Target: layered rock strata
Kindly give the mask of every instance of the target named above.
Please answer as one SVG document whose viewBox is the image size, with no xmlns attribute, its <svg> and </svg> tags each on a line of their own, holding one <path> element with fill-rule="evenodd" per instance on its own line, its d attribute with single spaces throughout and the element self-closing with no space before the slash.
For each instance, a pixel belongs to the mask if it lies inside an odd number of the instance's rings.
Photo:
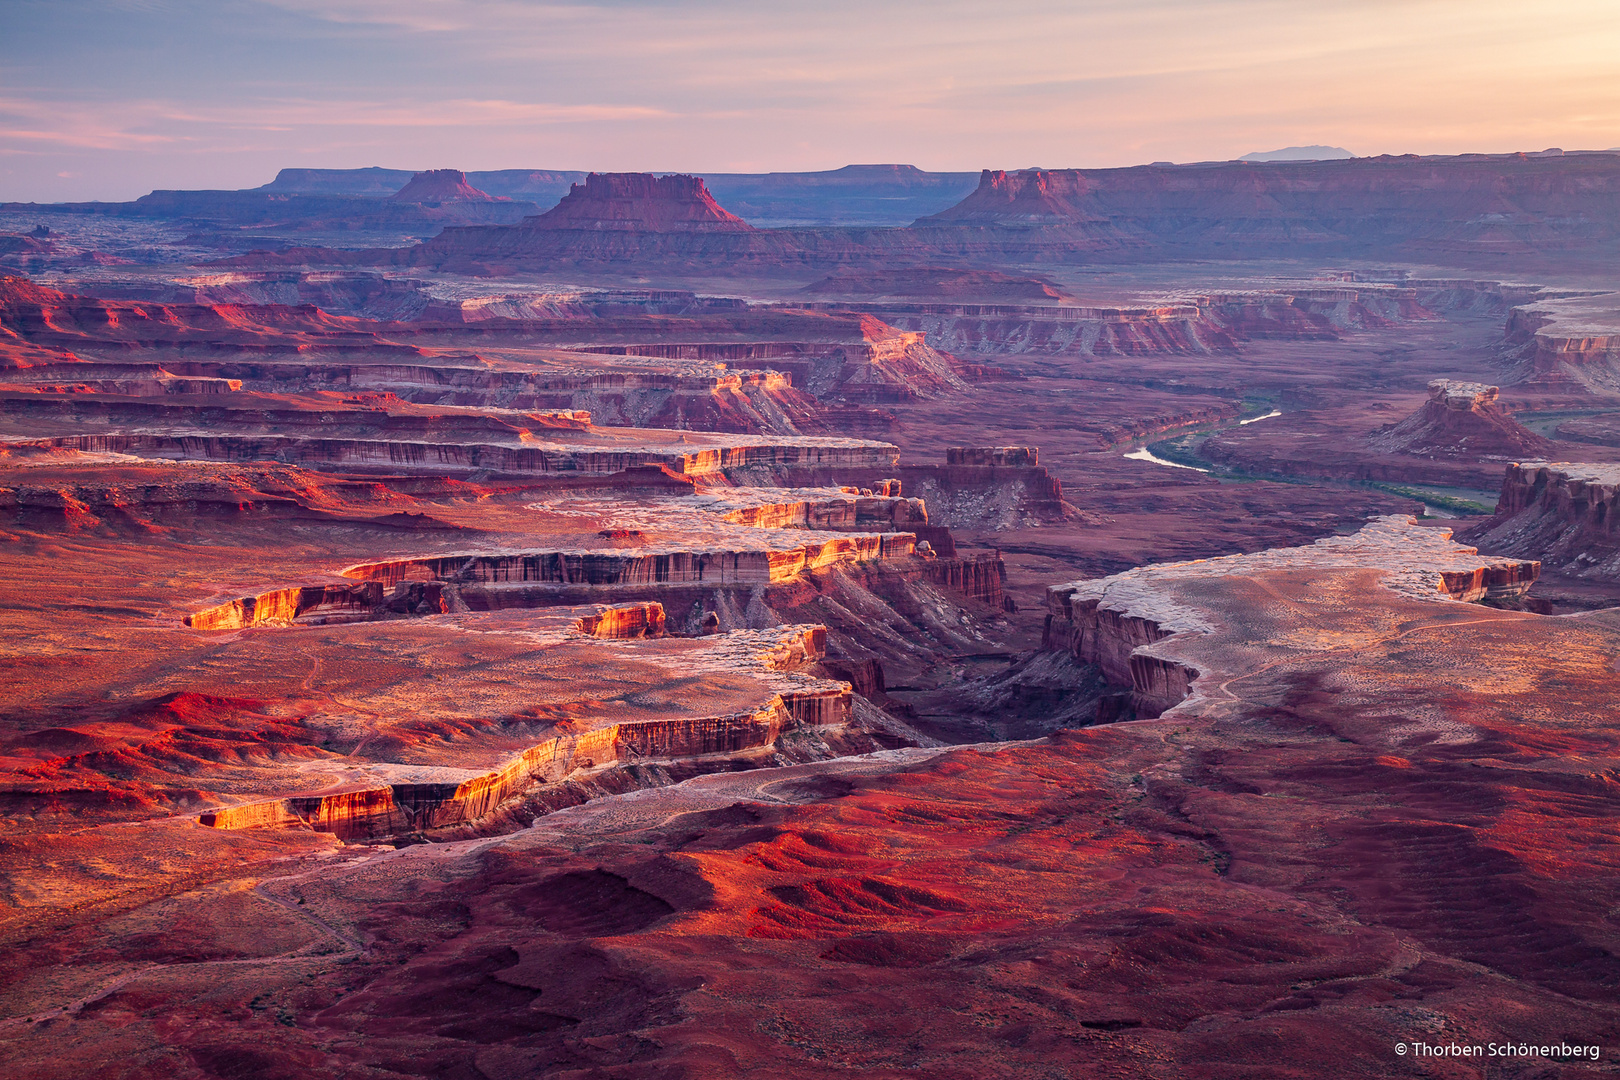
<svg viewBox="0 0 1620 1080">
<path fill-rule="evenodd" d="M 203 826 L 225 829 L 299 825 L 347 839 L 372 838 L 473 823 L 495 811 L 502 803 L 538 785 L 561 782 L 579 771 L 653 759 L 692 758 L 731 754 L 770 747 L 785 730 L 839 726 L 850 720 L 851 686 L 797 673 L 825 657 L 825 628 L 800 626 L 769 631 L 740 631 L 715 639 L 712 663 L 744 665 L 780 688 L 752 711 L 687 719 L 612 723 L 578 734 L 561 735 L 530 747 L 492 771 L 435 782 L 403 782 L 384 787 L 274 799 L 203 812 L 198 819 Z"/>
<path fill-rule="evenodd" d="M 1508 465 L 1500 497 L 1493 517 L 1470 528 L 1463 534 L 1468 542 L 1504 555 L 1538 559 L 1548 567 L 1574 577 L 1620 584 L 1620 465 L 1531 461 Z"/>
<path fill-rule="evenodd" d="M 1516 382 L 1553 389 L 1583 387 L 1607 396 L 1620 392 L 1620 293 L 1550 295 L 1511 310 L 1503 334 Z"/>
</svg>

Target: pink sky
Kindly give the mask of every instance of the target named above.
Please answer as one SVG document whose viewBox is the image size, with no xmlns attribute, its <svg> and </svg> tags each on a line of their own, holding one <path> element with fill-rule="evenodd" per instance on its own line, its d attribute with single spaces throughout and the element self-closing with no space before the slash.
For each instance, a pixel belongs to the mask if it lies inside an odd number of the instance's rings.
<svg viewBox="0 0 1620 1080">
<path fill-rule="evenodd" d="M 1066 3 L 752 2 L 628 0 L 561 4 L 505 0 L 8 0 L 0 51 L 0 199 L 130 199 L 155 187 L 245 187 L 267 182 L 281 166 L 545 168 L 720 172 L 829 169 L 853 162 L 908 162 L 930 170 L 1123 165 L 1225 158 L 1289 145 L 1327 143 L 1365 154 L 1604 148 L 1620 145 L 1620 3 L 1610 0 L 1531 3 L 1494 0 L 1072 0 Z"/>
</svg>

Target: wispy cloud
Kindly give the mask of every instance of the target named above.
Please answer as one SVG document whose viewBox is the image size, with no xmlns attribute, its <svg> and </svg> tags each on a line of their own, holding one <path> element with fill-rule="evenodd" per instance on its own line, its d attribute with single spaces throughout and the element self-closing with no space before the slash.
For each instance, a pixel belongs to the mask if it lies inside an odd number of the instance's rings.
<svg viewBox="0 0 1620 1080">
<path fill-rule="evenodd" d="M 216 154 L 221 182 L 258 174 L 275 163 L 460 163 L 468 167 L 514 166 L 713 169 L 834 167 L 852 160 L 906 160 L 937 169 L 1009 164 L 1115 165 L 1159 158 L 1194 160 L 1301 142 L 1339 143 L 1372 153 L 1620 144 L 1620 7 L 1611 0 L 1567 0 L 1531 13 L 1515 0 L 1010 0 L 822 0 L 789 4 L 724 0 L 10 0 L 0 103 L 0 151 L 35 160 L 42 193 L 65 171 L 146 177 L 169 167 L 191 176 Z"/>
</svg>

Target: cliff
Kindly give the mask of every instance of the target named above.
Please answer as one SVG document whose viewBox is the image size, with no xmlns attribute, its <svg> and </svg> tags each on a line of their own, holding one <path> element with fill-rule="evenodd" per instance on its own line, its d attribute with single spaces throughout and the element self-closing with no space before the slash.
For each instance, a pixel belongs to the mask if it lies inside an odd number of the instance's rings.
<svg viewBox="0 0 1620 1080">
<path fill-rule="evenodd" d="M 690 582 L 766 584 L 790 579 L 803 571 L 844 563 L 905 557 L 913 553 L 915 537 L 907 533 L 818 537 L 805 543 L 782 539 L 769 541 L 778 546 L 741 550 L 572 551 L 450 555 L 362 564 L 345 569 L 342 576 L 391 586 L 410 581 L 435 581 L 500 585 L 534 583 L 610 585 L 637 585 Z"/>
<path fill-rule="evenodd" d="M 564 733 L 531 745 L 491 771 L 435 770 L 443 779 L 415 779 L 383 786 L 325 794 L 297 795 L 206 811 L 197 818 L 203 826 L 222 829 L 301 826 L 349 840 L 387 836 L 478 822 L 509 800 L 540 786 L 559 783 L 577 774 L 623 763 L 723 756 L 771 747 L 784 731 L 839 727 L 851 719 L 851 687 L 808 675 L 826 655 L 826 631 L 820 626 L 785 626 L 766 631 L 743 631 L 713 639 L 705 651 L 708 663 L 735 670 L 764 672 L 779 689 L 755 708 L 726 714 L 664 720 L 612 722 L 591 730 Z M 660 621 L 663 609 L 649 604 L 641 614 Z"/>
<path fill-rule="evenodd" d="M 1494 516 L 1458 534 L 1461 538 L 1486 550 L 1520 558 L 1539 560 L 1544 566 L 1570 576 L 1604 582 L 1620 582 L 1620 465 L 1529 461 L 1508 466 Z"/>
<path fill-rule="evenodd" d="M 1510 310 L 1503 334 L 1516 383 L 1559 390 L 1583 386 L 1604 395 L 1620 394 L 1620 293 L 1550 296 Z"/>
</svg>

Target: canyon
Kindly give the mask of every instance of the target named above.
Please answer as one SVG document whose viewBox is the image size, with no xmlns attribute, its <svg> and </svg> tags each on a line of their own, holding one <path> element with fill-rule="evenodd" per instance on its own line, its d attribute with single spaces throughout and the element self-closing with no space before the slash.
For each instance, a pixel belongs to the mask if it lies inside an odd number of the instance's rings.
<svg viewBox="0 0 1620 1080">
<path fill-rule="evenodd" d="M 1411 1041 L 1600 1044 L 1603 1061 L 1513 1060 L 1489 1076 L 1606 1076 L 1620 1032 L 1614 935 L 1620 638 L 1620 307 L 1612 274 L 1620 155 L 1573 153 L 937 173 L 890 165 L 769 176 L 298 168 L 248 192 L 158 192 L 136 203 L 0 207 L 0 629 L 0 1061 L 13 1077 L 769 1077 L 1288 1076 L 1474 1076 L 1477 1064 L 1396 1056 Z"/>
</svg>

